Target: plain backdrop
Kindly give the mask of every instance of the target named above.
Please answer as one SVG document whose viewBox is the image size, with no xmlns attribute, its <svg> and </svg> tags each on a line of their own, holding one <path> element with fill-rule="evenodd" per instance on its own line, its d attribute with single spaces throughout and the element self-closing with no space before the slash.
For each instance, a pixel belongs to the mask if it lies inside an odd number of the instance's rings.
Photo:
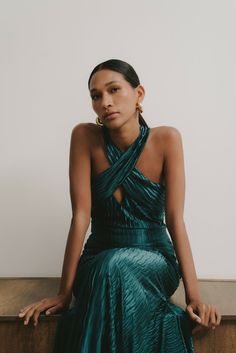
<svg viewBox="0 0 236 353">
<path fill-rule="evenodd" d="M 236 1 L 201 0 L 197 1 L 185 0 L 114 1 L 28 0 L 9 0 L 0 2 L 0 38 L 1 42 L 0 117 L 1 121 L 0 138 L 0 276 L 60 276 L 67 237 L 71 219 L 68 172 L 70 135 L 73 127 L 80 122 L 95 122 L 96 115 L 92 108 L 87 83 L 91 71 L 98 63 L 113 58 L 124 60 L 133 66 L 146 90 L 146 95 L 143 104 L 143 117 L 151 127 L 165 125 L 176 127 L 181 132 L 184 148 L 186 187 L 184 218 L 199 278 L 236 279 L 235 257 L 236 241 L 236 145 L 235 121 L 236 115 L 236 71 L 235 67 L 236 57 Z"/>
</svg>

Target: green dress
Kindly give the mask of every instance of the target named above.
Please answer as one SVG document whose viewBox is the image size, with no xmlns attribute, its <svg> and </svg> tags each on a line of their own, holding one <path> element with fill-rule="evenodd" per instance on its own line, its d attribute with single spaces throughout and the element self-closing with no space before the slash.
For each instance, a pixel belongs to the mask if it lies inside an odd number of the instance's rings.
<svg viewBox="0 0 236 353">
<path fill-rule="evenodd" d="M 73 286 L 74 304 L 69 309 L 62 311 L 57 328 L 53 353 L 194 353 L 192 337 L 193 324 L 188 315 L 182 308 L 170 302 L 170 297 L 178 287 L 181 276 L 181 272 L 172 243 L 168 235 L 164 217 L 165 186 L 160 183 L 152 182 L 135 167 L 138 158 L 146 142 L 150 129 L 147 125 L 140 125 L 140 131 L 139 135 L 126 151 L 121 151 L 111 140 L 108 129 L 104 126 L 102 128 L 107 156 L 111 166 L 91 179 L 92 200 L 91 223 L 91 233 L 88 237 L 78 263 L 77 270 Z M 120 203 L 113 194 L 119 185 L 123 186 L 125 195 Z"/>
</svg>

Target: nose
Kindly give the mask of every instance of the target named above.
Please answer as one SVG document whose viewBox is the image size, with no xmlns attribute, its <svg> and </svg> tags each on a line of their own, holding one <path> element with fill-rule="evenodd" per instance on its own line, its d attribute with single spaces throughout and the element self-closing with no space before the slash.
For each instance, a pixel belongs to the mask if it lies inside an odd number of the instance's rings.
<svg viewBox="0 0 236 353">
<path fill-rule="evenodd" d="M 104 93 L 102 100 L 101 105 L 102 103 L 102 108 L 105 108 L 106 110 L 107 107 L 112 105 L 111 103 L 111 99 L 109 95 L 105 94 Z"/>
</svg>

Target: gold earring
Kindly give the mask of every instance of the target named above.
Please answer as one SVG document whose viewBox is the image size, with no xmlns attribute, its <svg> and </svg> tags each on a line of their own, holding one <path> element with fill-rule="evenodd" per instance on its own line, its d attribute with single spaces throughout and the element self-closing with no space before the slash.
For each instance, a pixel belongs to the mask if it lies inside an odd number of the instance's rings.
<svg viewBox="0 0 236 353">
<path fill-rule="evenodd" d="M 100 126 L 103 126 L 104 125 L 98 116 L 97 116 L 96 120 L 96 124 Z"/>
<path fill-rule="evenodd" d="M 143 111 L 143 109 L 141 104 L 139 103 L 137 103 L 136 107 L 139 111 L 141 114 Z"/>
</svg>

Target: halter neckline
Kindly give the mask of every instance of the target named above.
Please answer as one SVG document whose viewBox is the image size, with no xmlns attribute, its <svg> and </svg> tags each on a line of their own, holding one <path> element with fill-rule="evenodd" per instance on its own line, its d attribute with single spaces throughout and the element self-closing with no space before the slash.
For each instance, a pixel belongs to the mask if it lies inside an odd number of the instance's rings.
<svg viewBox="0 0 236 353">
<path fill-rule="evenodd" d="M 103 133 L 107 143 L 108 143 L 114 147 L 118 152 L 122 154 L 123 153 L 127 152 L 130 149 L 140 140 L 143 135 L 149 128 L 146 126 L 139 124 L 139 134 L 135 140 L 125 149 L 127 150 L 121 150 L 112 140 L 110 135 L 109 130 L 105 125 L 102 126 L 103 130 Z"/>
</svg>

